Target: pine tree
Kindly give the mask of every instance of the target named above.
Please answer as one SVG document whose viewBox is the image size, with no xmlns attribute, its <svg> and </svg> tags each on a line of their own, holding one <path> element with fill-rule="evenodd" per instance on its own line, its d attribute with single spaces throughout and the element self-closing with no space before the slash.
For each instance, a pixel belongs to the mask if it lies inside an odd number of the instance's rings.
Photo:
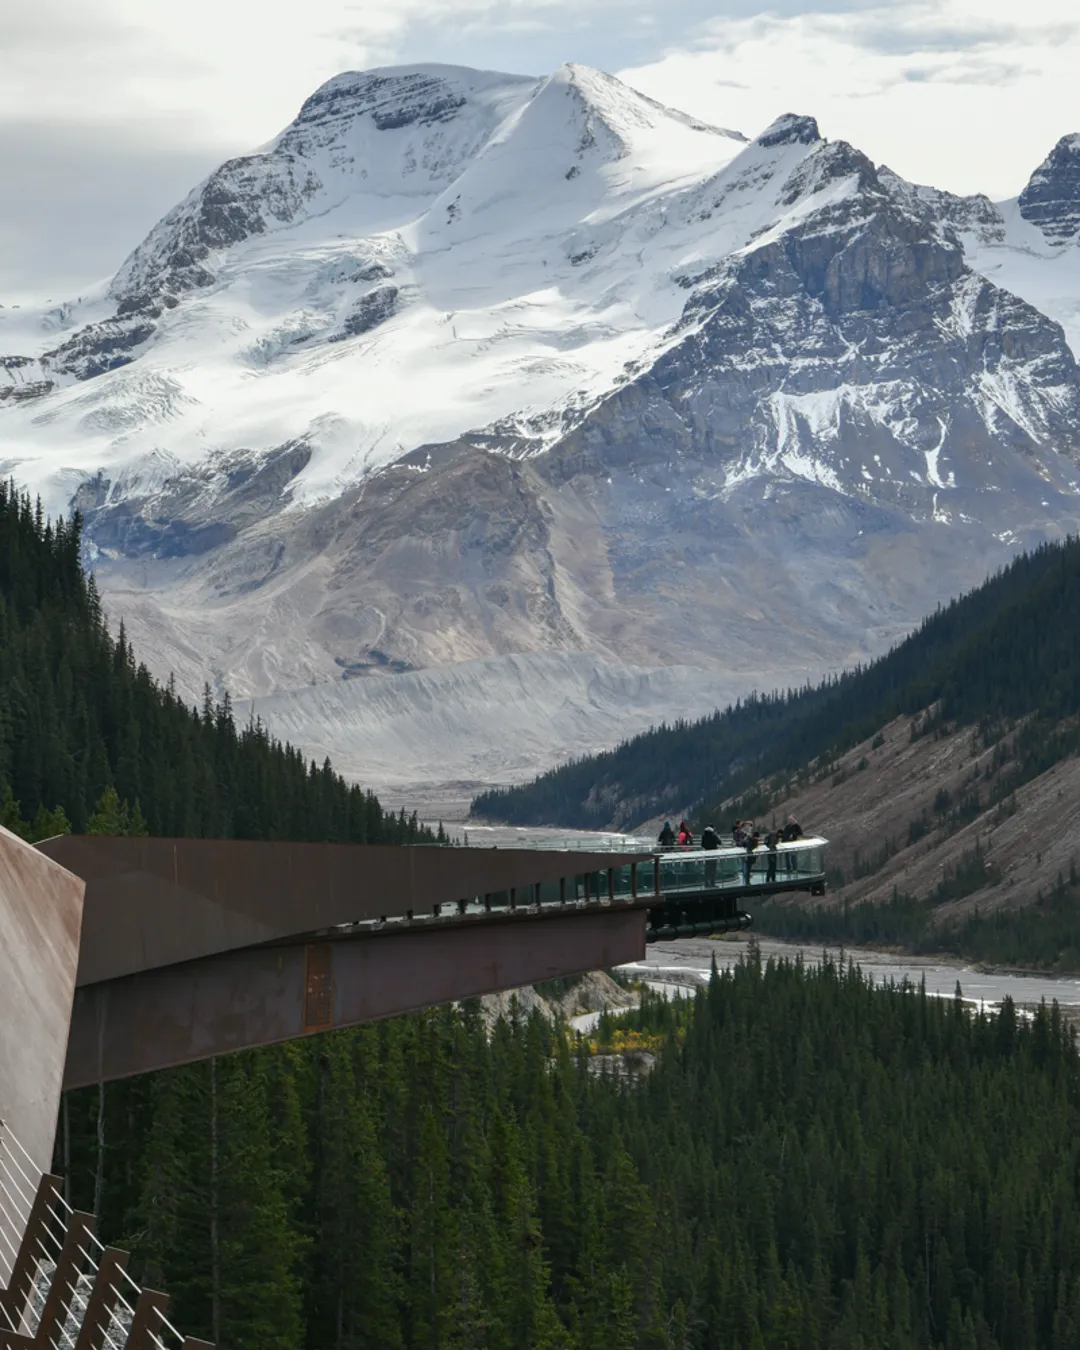
<svg viewBox="0 0 1080 1350">
<path fill-rule="evenodd" d="M 392 1350 L 401 1344 L 399 1305 L 403 1292 L 395 1265 L 398 1226 L 391 1201 L 387 1171 L 380 1152 L 370 1105 L 357 1089 L 347 1037 L 338 1034 L 328 1038 L 320 1055 L 319 1132 L 321 1147 L 317 1185 L 317 1226 L 314 1268 L 322 1343 L 340 1350 L 372 1346 Z"/>
<path fill-rule="evenodd" d="M 290 1228 L 288 1203 L 283 1192 L 281 1175 L 274 1168 L 265 1072 L 258 1055 L 214 1060 L 211 1066 L 218 1082 L 211 1105 L 216 1149 L 210 1217 L 217 1228 L 221 1265 L 220 1287 L 213 1292 L 220 1304 L 216 1320 L 218 1343 L 234 1350 L 300 1350 L 304 1341 L 297 1236 Z"/>
</svg>

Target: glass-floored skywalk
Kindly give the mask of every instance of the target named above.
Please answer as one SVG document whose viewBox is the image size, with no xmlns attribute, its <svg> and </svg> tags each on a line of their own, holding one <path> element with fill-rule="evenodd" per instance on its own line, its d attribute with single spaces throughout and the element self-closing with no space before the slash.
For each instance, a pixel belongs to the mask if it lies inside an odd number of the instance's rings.
<svg viewBox="0 0 1080 1350">
<path fill-rule="evenodd" d="M 739 907 L 739 900 L 797 891 L 824 894 L 826 840 L 818 835 L 779 845 L 774 851 L 762 846 L 752 852 L 733 845 L 710 850 L 695 846 L 659 850 L 652 841 L 621 836 L 605 838 L 601 846 L 606 853 L 627 853 L 627 862 L 601 871 L 584 871 L 555 880 L 474 896 L 434 906 L 430 913 L 411 913 L 378 921 L 377 927 L 528 914 L 628 905 L 648 909 L 648 940 L 722 932 L 751 926 L 751 916 Z M 551 839 L 544 841 L 544 851 L 589 852 L 597 848 L 596 836 Z"/>
</svg>

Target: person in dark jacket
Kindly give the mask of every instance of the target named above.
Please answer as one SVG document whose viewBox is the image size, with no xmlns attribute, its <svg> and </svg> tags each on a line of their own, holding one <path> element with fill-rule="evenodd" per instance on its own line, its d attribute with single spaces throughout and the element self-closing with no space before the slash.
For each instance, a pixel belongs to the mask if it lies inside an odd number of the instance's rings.
<svg viewBox="0 0 1080 1350">
<path fill-rule="evenodd" d="M 714 851 L 720 848 L 720 839 L 715 829 L 710 825 L 706 825 L 703 829 L 701 836 L 701 849 L 707 851 Z M 717 863 L 715 858 L 709 858 L 705 864 L 705 886 L 709 888 L 716 886 Z"/>
<path fill-rule="evenodd" d="M 775 882 L 777 867 L 777 847 L 781 840 L 782 831 L 774 827 L 766 834 L 765 843 L 768 850 L 767 867 L 767 882 Z"/>
<path fill-rule="evenodd" d="M 803 833 L 801 826 L 794 815 L 789 815 L 788 821 L 781 833 L 782 839 L 786 842 L 793 842 L 802 837 Z M 791 873 L 795 871 L 797 860 L 794 851 L 785 852 L 785 871 Z"/>
<path fill-rule="evenodd" d="M 672 828 L 670 821 L 665 821 L 664 825 L 658 837 L 658 841 L 661 847 L 666 848 L 670 848 L 674 846 L 675 842 L 675 834 Z"/>
<path fill-rule="evenodd" d="M 751 830 L 746 836 L 745 846 L 746 852 L 744 863 L 744 884 L 748 886 L 751 884 L 751 874 L 753 870 L 755 852 L 760 842 L 760 834 L 755 830 Z"/>
</svg>

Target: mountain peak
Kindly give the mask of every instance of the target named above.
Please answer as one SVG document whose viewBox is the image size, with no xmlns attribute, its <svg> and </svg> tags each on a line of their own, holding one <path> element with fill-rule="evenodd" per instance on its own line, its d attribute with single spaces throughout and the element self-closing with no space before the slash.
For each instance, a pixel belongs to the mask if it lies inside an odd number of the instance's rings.
<svg viewBox="0 0 1080 1350">
<path fill-rule="evenodd" d="M 1080 134 L 1074 133 L 1062 137 L 1034 173 L 1019 198 L 1019 208 L 1024 219 L 1037 226 L 1052 243 L 1063 243 L 1076 239 L 1080 231 Z"/>
<path fill-rule="evenodd" d="M 536 84 L 534 78 L 433 63 L 404 66 L 380 67 L 369 70 L 343 72 L 324 83 L 304 103 L 290 130 L 296 127 L 324 125 L 343 116 L 354 118 L 368 113 L 377 130 L 392 130 L 410 126 L 426 126 L 448 121 L 473 97 L 492 89 Z"/>
<path fill-rule="evenodd" d="M 821 140 L 818 124 L 813 117 L 788 113 L 780 116 L 756 138 L 756 144 L 768 148 L 794 144 L 812 144 Z"/>
</svg>

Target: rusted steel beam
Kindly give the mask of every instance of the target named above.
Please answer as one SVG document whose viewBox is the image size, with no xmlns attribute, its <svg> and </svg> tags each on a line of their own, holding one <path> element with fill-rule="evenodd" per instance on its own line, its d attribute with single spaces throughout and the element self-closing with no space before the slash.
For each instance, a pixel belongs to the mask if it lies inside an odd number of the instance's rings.
<svg viewBox="0 0 1080 1350">
<path fill-rule="evenodd" d="M 170 1303 L 169 1296 L 161 1292 L 143 1289 L 140 1293 L 136 1303 L 131 1325 L 123 1350 L 158 1350 L 159 1337 L 155 1338 L 161 1324 L 161 1319 L 166 1316 Z"/>
<path fill-rule="evenodd" d="M 134 837 L 63 836 L 41 843 L 40 850 L 87 883 L 77 981 L 80 986 L 363 920 L 432 913 L 434 906 L 516 889 L 523 894 L 535 884 L 625 864 L 642 854 L 566 853 L 544 850 L 300 843 Z"/>
<path fill-rule="evenodd" d="M 111 1321 L 111 1312 L 118 1302 L 116 1291 L 119 1279 L 126 1270 L 130 1255 L 122 1250 L 109 1247 L 102 1253 L 90 1292 L 80 1331 L 75 1344 L 75 1350 L 103 1350 Z"/>
<path fill-rule="evenodd" d="M 85 1264 L 90 1238 L 95 1233 L 95 1220 L 92 1214 L 75 1211 L 69 1217 L 63 1246 L 59 1255 L 34 1339 L 36 1344 L 48 1350 L 53 1350 L 59 1333 L 66 1324 L 73 1300 L 79 1274 Z"/>
<path fill-rule="evenodd" d="M 53 1175 L 45 1173 L 40 1180 L 6 1290 L 0 1292 L 0 1313 L 7 1326 L 17 1332 L 21 1326 L 33 1288 L 35 1270 L 41 1255 L 41 1247 L 49 1231 L 50 1209 L 59 1207 L 61 1180 Z"/>
<path fill-rule="evenodd" d="M 112 1080 L 248 1048 L 290 1040 L 333 1027 L 351 1026 L 439 1004 L 641 959 L 645 951 L 646 911 L 620 907 L 596 912 L 505 918 L 497 922 L 465 922 L 383 936 L 339 936 L 320 943 L 294 943 L 254 948 L 124 978 L 77 991 L 65 1079 L 67 1089 Z"/>
</svg>

